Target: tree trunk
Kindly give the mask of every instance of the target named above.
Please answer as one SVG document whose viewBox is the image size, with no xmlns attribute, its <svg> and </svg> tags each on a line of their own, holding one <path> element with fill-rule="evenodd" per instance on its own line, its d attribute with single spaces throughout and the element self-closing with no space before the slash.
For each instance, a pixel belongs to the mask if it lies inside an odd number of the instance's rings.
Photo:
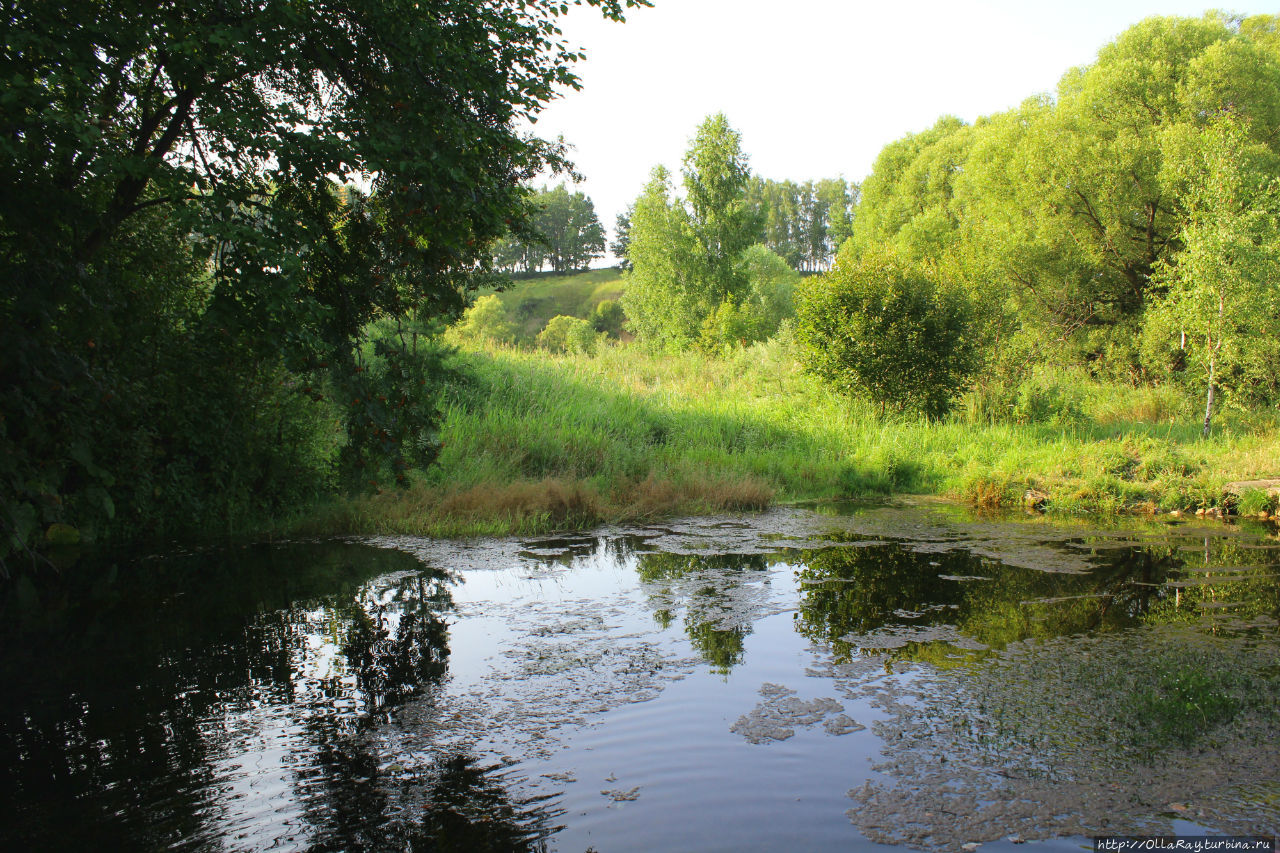
<svg viewBox="0 0 1280 853">
<path fill-rule="evenodd" d="M 1211 355 L 1209 361 L 1209 373 L 1206 403 L 1206 407 L 1202 437 L 1206 439 L 1210 436 L 1210 429 L 1215 393 L 1215 363 L 1216 359 Z"/>
<path fill-rule="evenodd" d="M 1210 323 L 1206 323 L 1206 346 L 1208 357 L 1208 383 L 1206 401 L 1206 410 L 1202 437 L 1206 439 L 1209 437 L 1215 392 L 1215 383 L 1216 353 L 1221 349 L 1223 332 L 1220 332 L 1216 346 L 1213 337 L 1213 328 Z M 1219 328 L 1221 331 L 1225 310 L 1225 298 L 1220 290 L 1218 296 L 1218 316 Z"/>
</svg>

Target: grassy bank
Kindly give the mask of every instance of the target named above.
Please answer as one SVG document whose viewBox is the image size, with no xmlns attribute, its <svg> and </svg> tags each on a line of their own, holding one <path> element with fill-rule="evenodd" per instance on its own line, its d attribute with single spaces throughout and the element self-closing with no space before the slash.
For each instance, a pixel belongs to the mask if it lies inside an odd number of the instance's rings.
<svg viewBox="0 0 1280 853">
<path fill-rule="evenodd" d="M 309 517 L 301 531 L 409 532 L 433 535 L 523 533 L 688 512 L 764 507 L 771 503 L 909 493 L 943 495 L 988 508 L 1021 505 L 1031 491 L 1049 512 L 1190 511 L 1220 505 L 1226 482 L 1280 475 L 1280 431 L 1275 413 L 1227 413 L 1217 421 L 1212 438 L 1201 440 L 1193 402 L 1168 390 L 1105 385 L 1065 371 L 1045 378 L 1044 404 L 1022 402 L 1009 416 L 992 420 L 990 393 L 979 389 L 945 423 L 879 419 L 871 408 L 836 395 L 799 371 L 788 347 L 772 341 L 717 360 L 695 353 L 654 357 L 630 346 L 606 346 L 594 357 L 503 349 L 476 349 L 462 354 L 475 382 L 450 392 L 442 434 L 444 448 L 437 467 L 418 476 L 411 489 L 342 502 Z M 1275 510 L 1265 495 L 1246 495 L 1249 511 Z"/>
</svg>

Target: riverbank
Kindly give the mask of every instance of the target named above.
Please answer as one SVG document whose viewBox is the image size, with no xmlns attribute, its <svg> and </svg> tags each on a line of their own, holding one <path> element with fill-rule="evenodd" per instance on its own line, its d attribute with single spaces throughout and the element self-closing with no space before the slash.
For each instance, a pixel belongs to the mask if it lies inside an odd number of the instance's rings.
<svg viewBox="0 0 1280 853">
<path fill-rule="evenodd" d="M 500 348 L 473 348 L 460 356 L 474 380 L 448 393 L 438 466 L 417 476 L 410 488 L 331 503 L 290 524 L 290 532 L 409 533 L 439 536 L 533 533 L 664 516 L 762 508 L 771 504 L 908 494 L 939 495 L 989 510 L 1031 504 L 1048 513 L 1276 512 L 1276 497 L 1259 488 L 1228 498 L 1228 483 L 1280 476 L 1280 428 L 1275 413 L 1228 412 L 1217 420 L 1212 437 L 1202 440 L 1192 402 L 1170 390 L 1107 385 L 1065 372 L 1041 377 L 1042 397 L 998 420 L 980 413 L 991 410 L 989 390 L 973 390 L 950 420 L 941 423 L 881 418 L 868 406 L 838 396 L 800 372 L 786 344 L 770 341 L 718 359 L 698 354 L 652 355 L 630 346 L 605 346 L 594 357 Z"/>
</svg>

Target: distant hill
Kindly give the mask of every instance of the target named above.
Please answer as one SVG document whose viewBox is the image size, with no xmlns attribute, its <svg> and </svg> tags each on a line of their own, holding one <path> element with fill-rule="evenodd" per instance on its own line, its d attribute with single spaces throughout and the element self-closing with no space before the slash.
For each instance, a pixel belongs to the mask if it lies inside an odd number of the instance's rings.
<svg viewBox="0 0 1280 853">
<path fill-rule="evenodd" d="M 521 339 L 532 340 L 546 325 L 548 320 L 561 314 L 587 319 L 598 303 L 607 300 L 617 300 L 625 289 L 619 268 L 607 268 L 566 275 L 543 275 L 515 280 L 511 288 L 498 293 L 511 321 L 516 323 Z"/>
</svg>

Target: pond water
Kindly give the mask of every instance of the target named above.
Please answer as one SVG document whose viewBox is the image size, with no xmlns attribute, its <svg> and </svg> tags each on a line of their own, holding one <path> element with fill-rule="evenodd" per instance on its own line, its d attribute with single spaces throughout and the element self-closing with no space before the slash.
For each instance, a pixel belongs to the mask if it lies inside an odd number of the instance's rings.
<svg viewBox="0 0 1280 853">
<path fill-rule="evenodd" d="M 275 544 L 148 556 L 85 553 L 55 572 L 9 581 L 0 601 L 0 847 L 8 849 L 355 850 L 869 850 L 903 846 L 933 850 L 1079 849 L 1092 834 L 1276 834 L 1280 824 L 1280 540 L 1274 526 L 1128 522 L 1121 528 L 1023 518 L 976 518 L 945 504 L 917 504 L 695 519 L 567 537 L 454 543 L 410 538 Z"/>
</svg>

